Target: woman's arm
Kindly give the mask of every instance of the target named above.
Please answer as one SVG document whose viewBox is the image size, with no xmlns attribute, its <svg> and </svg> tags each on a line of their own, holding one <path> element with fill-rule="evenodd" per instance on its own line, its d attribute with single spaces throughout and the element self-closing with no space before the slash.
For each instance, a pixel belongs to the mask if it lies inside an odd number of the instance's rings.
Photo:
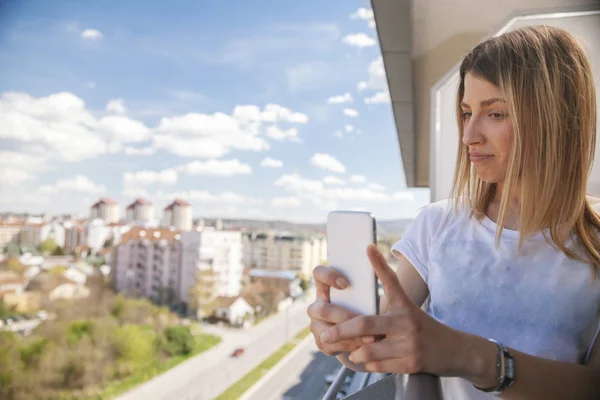
<svg viewBox="0 0 600 400">
<path fill-rule="evenodd" d="M 509 350 L 515 361 L 515 383 L 499 397 L 506 400 L 527 399 L 535 400 L 572 399 L 600 399 L 600 342 L 597 341 L 593 347 L 588 365 L 581 365 L 540 358 L 513 350 Z M 495 367 L 495 361 L 498 350 L 496 345 L 481 337 L 461 332 L 462 339 L 459 343 L 461 349 L 456 353 L 463 355 L 459 363 L 459 370 L 457 375 L 465 377 L 477 386 L 487 388 L 497 386 Z"/>
<path fill-rule="evenodd" d="M 429 294 L 428 287 L 423 279 L 410 262 L 403 256 L 401 256 L 396 270 L 396 274 L 400 283 L 413 302 L 419 306 L 423 305 Z M 363 364 L 356 364 L 348 359 L 349 353 L 345 352 L 337 356 L 337 359 L 345 366 L 357 372 L 367 372 Z M 380 300 L 380 313 L 387 311 L 387 302 L 385 296 L 382 296 Z"/>
</svg>

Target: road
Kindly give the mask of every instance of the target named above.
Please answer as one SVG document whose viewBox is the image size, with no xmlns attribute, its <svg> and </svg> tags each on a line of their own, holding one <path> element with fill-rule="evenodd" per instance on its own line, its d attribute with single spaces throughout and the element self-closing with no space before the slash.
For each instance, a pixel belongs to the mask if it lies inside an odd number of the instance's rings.
<svg viewBox="0 0 600 400">
<path fill-rule="evenodd" d="M 285 363 L 277 366 L 277 371 L 252 392 L 247 400 L 321 400 L 327 389 L 323 378 L 327 375 L 335 372 L 342 366 L 336 358 L 326 356 L 317 349 L 313 339 L 302 343 L 302 346 L 291 358 L 285 359 Z"/>
<path fill-rule="evenodd" d="M 251 370 L 309 324 L 306 309 L 313 296 L 309 296 L 292 304 L 289 308 L 253 327 L 241 330 L 215 327 L 206 327 L 203 331 L 217 334 L 223 338 L 221 343 L 209 350 L 182 363 L 166 372 L 120 396 L 118 400 L 144 400 L 148 399 L 159 400 L 209 400 L 216 397 Z M 245 354 L 238 358 L 230 358 L 231 354 L 235 348 L 240 346 L 245 348 Z"/>
</svg>

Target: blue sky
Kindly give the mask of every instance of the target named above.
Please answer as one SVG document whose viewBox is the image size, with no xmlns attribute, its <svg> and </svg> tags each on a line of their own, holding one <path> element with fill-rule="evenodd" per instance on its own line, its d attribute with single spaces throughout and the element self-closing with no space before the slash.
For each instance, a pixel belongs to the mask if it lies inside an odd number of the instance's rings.
<svg viewBox="0 0 600 400">
<path fill-rule="evenodd" d="M 125 205 L 139 195 L 153 200 L 158 213 L 172 199 L 179 196 L 193 203 L 195 216 L 278 218 L 310 222 L 323 220 L 330 209 L 367 209 L 380 219 L 410 217 L 429 200 L 429 190 L 406 190 L 376 32 L 367 1 L 290 2 L 270 1 L 251 2 L 219 0 L 153 2 L 129 1 L 25 1 L 0 8 L 0 181 L 0 211 L 87 213 L 88 207 L 99 197 L 108 196 Z"/>
</svg>

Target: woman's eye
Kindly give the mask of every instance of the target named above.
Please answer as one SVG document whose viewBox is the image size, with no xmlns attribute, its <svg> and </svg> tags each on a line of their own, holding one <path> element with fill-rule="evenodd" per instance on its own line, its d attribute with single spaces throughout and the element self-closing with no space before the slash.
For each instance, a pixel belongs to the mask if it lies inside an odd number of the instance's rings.
<svg viewBox="0 0 600 400">
<path fill-rule="evenodd" d="M 463 112 L 462 115 L 463 120 L 471 117 L 472 115 L 472 113 L 470 112 Z"/>
<path fill-rule="evenodd" d="M 490 116 L 494 119 L 501 119 L 505 117 L 505 115 L 500 113 L 491 113 Z"/>
</svg>

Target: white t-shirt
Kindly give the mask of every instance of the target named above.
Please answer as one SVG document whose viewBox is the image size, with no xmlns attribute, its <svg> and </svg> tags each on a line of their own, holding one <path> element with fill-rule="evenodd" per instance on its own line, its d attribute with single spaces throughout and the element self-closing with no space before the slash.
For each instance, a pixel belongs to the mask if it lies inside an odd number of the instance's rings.
<svg viewBox="0 0 600 400">
<path fill-rule="evenodd" d="M 400 241 L 393 246 L 392 253 L 396 256 L 403 254 L 412 264 L 427 284 L 430 294 L 430 301 L 427 312 L 437 320 L 455 329 L 496 340 L 510 348 L 539 357 L 574 363 L 585 364 L 600 327 L 600 279 L 592 284 L 592 271 L 589 265 L 567 258 L 564 254 L 547 243 L 542 232 L 524 242 L 522 253 L 518 253 L 519 231 L 504 229 L 498 249 L 495 242 L 496 223 L 485 216 L 481 221 L 469 217 L 466 208 L 455 214 L 451 201 L 443 200 L 426 206 L 411 224 Z M 475 389 L 470 382 L 462 378 L 441 378 L 444 400 L 482 400 L 496 397 Z M 518 362 L 515 366 L 517 377 L 519 367 Z"/>
</svg>

